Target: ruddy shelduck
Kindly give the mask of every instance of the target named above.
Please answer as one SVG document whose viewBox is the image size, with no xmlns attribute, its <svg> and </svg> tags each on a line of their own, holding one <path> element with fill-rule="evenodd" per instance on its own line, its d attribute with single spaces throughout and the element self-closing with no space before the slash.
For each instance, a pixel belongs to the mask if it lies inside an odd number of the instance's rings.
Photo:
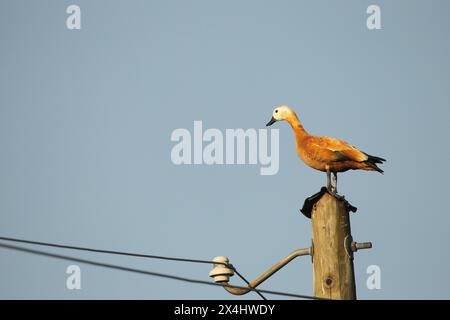
<svg viewBox="0 0 450 320">
<path fill-rule="evenodd" d="M 292 128 L 295 136 L 297 154 L 303 162 L 314 169 L 326 172 L 327 176 L 327 190 L 333 193 L 337 193 L 337 173 L 346 171 L 351 169 L 383 172 L 376 164 L 381 163 L 387 160 L 382 158 L 370 155 L 361 151 L 344 141 L 329 137 L 320 137 L 309 134 L 303 127 L 293 109 L 284 105 L 274 108 L 271 119 L 265 126 L 269 126 L 278 121 L 287 121 Z M 331 173 L 333 173 L 334 186 L 331 181 Z"/>
</svg>

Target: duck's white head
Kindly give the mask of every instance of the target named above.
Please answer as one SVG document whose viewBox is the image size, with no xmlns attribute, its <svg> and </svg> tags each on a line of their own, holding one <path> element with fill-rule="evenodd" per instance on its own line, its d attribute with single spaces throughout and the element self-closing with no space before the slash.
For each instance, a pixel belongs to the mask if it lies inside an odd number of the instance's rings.
<svg viewBox="0 0 450 320">
<path fill-rule="evenodd" d="M 284 105 L 280 105 L 282 106 L 275 107 L 273 111 L 271 120 L 266 124 L 266 126 L 270 126 L 277 121 L 289 120 L 293 118 L 297 118 L 297 117 L 293 109 L 288 106 Z"/>
</svg>

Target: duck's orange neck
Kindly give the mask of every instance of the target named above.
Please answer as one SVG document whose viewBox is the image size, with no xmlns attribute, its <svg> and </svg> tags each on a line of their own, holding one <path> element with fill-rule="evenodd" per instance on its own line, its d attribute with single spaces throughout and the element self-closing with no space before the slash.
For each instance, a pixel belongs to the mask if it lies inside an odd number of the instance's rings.
<svg viewBox="0 0 450 320">
<path fill-rule="evenodd" d="M 297 145 L 299 145 L 303 139 L 303 138 L 307 136 L 308 134 L 298 119 L 298 118 L 294 112 L 293 114 L 289 116 L 286 120 L 291 126 L 294 132 L 296 140 Z"/>
</svg>

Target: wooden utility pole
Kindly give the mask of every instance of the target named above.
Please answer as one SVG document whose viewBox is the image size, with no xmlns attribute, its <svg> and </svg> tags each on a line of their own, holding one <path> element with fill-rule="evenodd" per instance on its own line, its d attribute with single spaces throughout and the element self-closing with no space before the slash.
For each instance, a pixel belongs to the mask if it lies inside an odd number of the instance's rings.
<svg viewBox="0 0 450 320">
<path fill-rule="evenodd" d="M 306 217 L 311 218 L 312 226 L 312 244 L 311 253 L 313 261 L 313 270 L 314 296 L 321 298 L 343 300 L 351 300 L 356 299 L 356 291 L 353 260 L 353 253 L 360 249 L 365 249 L 373 247 L 370 242 L 364 243 L 358 243 L 354 242 L 351 233 L 349 213 L 358 210 L 351 205 L 342 197 L 333 195 L 327 192 L 326 188 L 322 188 L 320 192 L 306 199 L 303 207 L 301 211 Z"/>
<path fill-rule="evenodd" d="M 338 299 L 356 299 L 356 293 L 353 260 L 353 252 L 351 249 L 351 231 L 350 226 L 349 211 L 345 201 L 337 198 L 328 193 L 324 193 L 318 202 L 314 205 L 311 216 L 313 245 L 314 295 L 319 298 Z"/>
</svg>

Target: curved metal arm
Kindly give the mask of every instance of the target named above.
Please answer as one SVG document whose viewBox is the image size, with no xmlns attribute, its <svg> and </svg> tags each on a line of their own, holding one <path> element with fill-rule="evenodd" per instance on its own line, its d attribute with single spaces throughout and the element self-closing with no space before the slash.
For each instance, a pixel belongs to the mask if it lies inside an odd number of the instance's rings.
<svg viewBox="0 0 450 320">
<path fill-rule="evenodd" d="M 311 255 L 311 248 L 303 248 L 305 249 L 300 249 L 293 252 L 276 264 L 269 269 L 259 277 L 253 281 L 249 284 L 248 288 L 237 288 L 230 285 L 228 283 L 224 284 L 224 289 L 230 293 L 234 295 L 243 295 L 251 291 L 252 288 L 255 288 L 270 277 L 287 264 L 291 261 L 297 257 L 307 255 Z"/>
</svg>

